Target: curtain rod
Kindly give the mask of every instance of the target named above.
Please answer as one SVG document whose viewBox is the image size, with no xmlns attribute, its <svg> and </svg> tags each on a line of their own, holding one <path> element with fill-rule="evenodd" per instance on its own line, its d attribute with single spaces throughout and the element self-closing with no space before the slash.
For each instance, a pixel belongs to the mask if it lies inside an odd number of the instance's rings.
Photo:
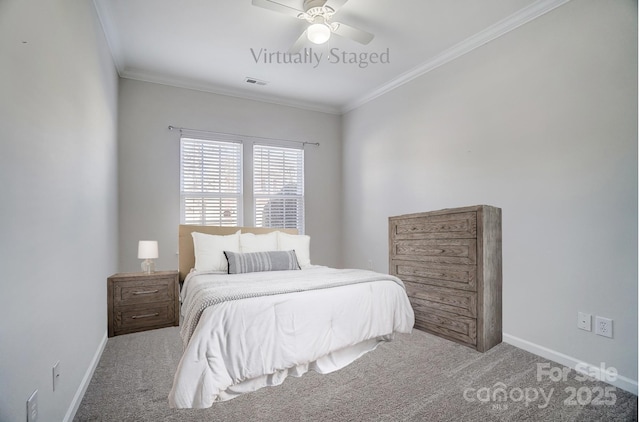
<svg viewBox="0 0 640 422">
<path fill-rule="evenodd" d="M 220 132 L 216 132 L 204 130 L 192 129 L 181 127 L 177 127 L 170 125 L 168 127 L 169 130 L 177 130 L 181 133 L 184 131 L 198 133 L 210 134 L 215 135 L 222 135 L 240 137 L 244 137 L 252 139 L 259 139 L 271 141 L 285 142 L 296 143 L 304 145 L 309 145 L 320 146 L 320 143 L 316 142 L 316 143 L 311 142 L 282 139 L 265 137 L 249 136 Z"/>
</svg>

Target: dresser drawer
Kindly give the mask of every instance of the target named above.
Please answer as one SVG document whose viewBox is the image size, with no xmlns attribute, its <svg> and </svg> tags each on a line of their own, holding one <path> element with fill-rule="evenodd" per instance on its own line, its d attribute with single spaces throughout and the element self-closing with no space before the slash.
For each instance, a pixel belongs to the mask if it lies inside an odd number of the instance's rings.
<svg viewBox="0 0 640 422">
<path fill-rule="evenodd" d="M 415 327 L 435 334 L 441 336 L 467 344 L 475 346 L 477 341 L 477 334 L 476 319 L 471 318 L 431 309 L 428 311 L 415 311 Z"/>
<path fill-rule="evenodd" d="M 396 239 L 411 239 L 444 238 L 448 239 L 457 238 L 476 238 L 477 224 L 476 218 L 477 218 L 476 212 L 463 212 L 440 215 L 433 215 L 402 219 L 395 219 L 391 221 L 391 236 Z"/>
<path fill-rule="evenodd" d="M 476 292 L 443 288 L 431 286 L 427 286 L 405 281 L 406 290 L 415 312 L 429 312 L 433 310 L 438 310 L 473 318 L 477 318 L 477 296 Z"/>
<path fill-rule="evenodd" d="M 113 327 L 116 335 L 130 332 L 134 332 L 152 328 L 168 327 L 174 325 L 175 317 L 175 309 L 174 302 L 165 302 L 161 303 L 156 303 L 149 305 L 123 306 L 114 308 L 114 316 Z"/>
<path fill-rule="evenodd" d="M 166 277 L 162 278 L 131 280 L 124 279 L 118 280 L 113 283 L 114 306 L 141 304 L 174 300 L 175 290 L 173 277 Z"/>
<path fill-rule="evenodd" d="M 391 264 L 390 273 L 397 276 L 404 281 L 464 290 L 472 291 L 476 291 L 476 277 L 477 267 L 474 265 L 455 265 L 433 264 L 415 261 L 404 261 L 392 259 Z"/>
<path fill-rule="evenodd" d="M 391 257 L 395 259 L 436 263 L 476 265 L 476 261 L 477 250 L 476 239 L 405 239 L 395 241 L 392 246 Z"/>
</svg>

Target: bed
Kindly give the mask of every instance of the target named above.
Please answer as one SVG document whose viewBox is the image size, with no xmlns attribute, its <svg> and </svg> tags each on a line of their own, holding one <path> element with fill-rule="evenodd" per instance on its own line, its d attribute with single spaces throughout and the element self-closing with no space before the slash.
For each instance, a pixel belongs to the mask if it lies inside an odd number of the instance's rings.
<svg viewBox="0 0 640 422">
<path fill-rule="evenodd" d="M 181 283 L 181 335 L 184 351 L 175 374 L 169 400 L 171 408 L 207 408 L 218 402 L 228 400 L 264 387 L 280 385 L 288 376 L 300 376 L 311 370 L 324 374 L 338 370 L 348 365 L 383 342 L 392 340 L 395 333 L 410 333 L 414 323 L 414 314 L 401 281 L 395 277 L 370 271 L 351 269 L 340 270 L 311 264 L 309 254 L 309 237 L 297 235 L 295 230 L 236 227 L 191 226 L 181 225 L 179 229 L 179 268 Z M 226 250 L 220 257 L 220 249 Z"/>
</svg>

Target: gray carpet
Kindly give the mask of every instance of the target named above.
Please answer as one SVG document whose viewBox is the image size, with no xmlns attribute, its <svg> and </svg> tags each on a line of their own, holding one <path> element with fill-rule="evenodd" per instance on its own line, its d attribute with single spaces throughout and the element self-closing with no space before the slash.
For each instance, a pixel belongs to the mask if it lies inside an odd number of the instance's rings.
<svg viewBox="0 0 640 422">
<path fill-rule="evenodd" d="M 394 342 L 383 344 L 344 369 L 328 375 L 309 373 L 300 378 L 288 378 L 282 386 L 266 388 L 203 410 L 174 410 L 168 408 L 167 397 L 181 352 L 178 328 L 174 327 L 115 337 L 108 340 L 104 353 L 77 413 L 74 421 L 481 421 L 637 421 L 637 396 L 615 388 L 615 398 L 602 396 L 602 405 L 593 399 L 609 385 L 594 381 L 577 381 L 575 372 L 570 373 L 566 382 L 553 382 L 546 377 L 537 381 L 537 363 L 548 362 L 539 357 L 504 343 L 483 354 L 417 330 L 410 335 L 398 335 Z M 507 393 L 506 401 L 493 400 L 493 394 L 503 383 Z M 576 391 L 575 404 L 571 404 L 571 391 Z M 551 399 L 546 403 L 542 393 Z M 561 367 L 551 362 L 551 367 Z"/>
</svg>

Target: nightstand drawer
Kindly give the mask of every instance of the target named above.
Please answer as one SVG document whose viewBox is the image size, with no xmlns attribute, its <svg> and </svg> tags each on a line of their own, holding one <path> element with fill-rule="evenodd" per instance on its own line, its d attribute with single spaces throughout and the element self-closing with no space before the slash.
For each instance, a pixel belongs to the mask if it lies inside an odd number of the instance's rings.
<svg viewBox="0 0 640 422">
<path fill-rule="evenodd" d="M 165 301 L 172 301 L 174 298 L 173 277 L 164 277 L 163 278 L 136 280 L 121 280 L 115 281 L 113 286 L 114 290 L 114 306 L 128 305 L 150 303 Z"/>
<path fill-rule="evenodd" d="M 172 326 L 175 318 L 174 302 L 165 302 L 151 305 L 141 306 L 137 306 L 117 307 L 114 311 L 114 330 L 116 334 L 138 331 L 145 329 Z"/>
</svg>

